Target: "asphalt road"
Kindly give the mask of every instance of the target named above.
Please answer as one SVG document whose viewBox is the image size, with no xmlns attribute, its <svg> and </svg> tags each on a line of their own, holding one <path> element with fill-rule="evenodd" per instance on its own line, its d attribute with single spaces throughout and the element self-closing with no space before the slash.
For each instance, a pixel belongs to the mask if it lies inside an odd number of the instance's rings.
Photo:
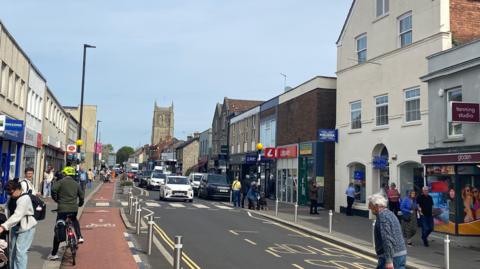
<svg viewBox="0 0 480 269">
<path fill-rule="evenodd" d="M 295 268 L 300 269 L 327 268 L 356 269 L 375 268 L 375 260 L 361 255 L 347 249 L 308 235 L 296 230 L 260 217 L 243 209 L 236 209 L 220 201 L 210 201 L 195 199 L 194 203 L 158 201 L 158 191 L 148 191 L 149 196 L 143 195 L 143 205 L 154 212 L 156 217 L 155 234 L 165 251 L 172 253 L 173 244 L 172 240 L 177 235 L 183 236 L 183 249 L 185 256 L 181 267 L 195 269 L 206 268 L 210 269 L 241 268 Z M 155 250 L 147 262 L 158 260 L 162 252 Z M 146 244 L 146 240 L 137 240 L 142 244 Z M 151 264 L 146 267 L 160 268 Z"/>
</svg>

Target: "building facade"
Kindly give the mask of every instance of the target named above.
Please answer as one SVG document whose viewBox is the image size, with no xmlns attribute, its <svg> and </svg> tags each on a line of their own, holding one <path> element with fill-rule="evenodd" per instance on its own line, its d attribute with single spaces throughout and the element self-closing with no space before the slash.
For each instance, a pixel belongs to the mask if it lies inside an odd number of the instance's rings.
<svg viewBox="0 0 480 269">
<path fill-rule="evenodd" d="M 154 108 L 152 127 L 152 131 L 151 144 L 155 145 L 174 137 L 174 108 L 173 104 L 169 107 L 158 107 L 155 101 Z"/>
<path fill-rule="evenodd" d="M 438 53 L 428 57 L 428 74 L 422 77 L 422 81 L 428 82 L 428 101 L 430 110 L 435 116 L 429 117 L 428 126 L 428 148 L 419 150 L 422 164 L 424 164 L 426 173 L 425 183 L 431 188 L 431 194 L 434 198 L 434 211 L 441 213 L 435 215 L 435 231 L 459 235 L 480 235 L 480 209 L 476 203 L 480 186 L 480 70 L 480 39 L 473 42 Z"/>
<path fill-rule="evenodd" d="M 461 6 L 469 2 L 477 7 L 478 2 L 464 0 L 438 1 L 423 0 L 415 1 L 398 1 L 380 0 L 378 1 L 353 1 L 349 12 L 337 43 L 337 126 L 339 134 L 339 142 L 336 148 L 336 211 L 344 210 L 346 206 L 345 190 L 349 183 L 353 183 L 358 193 L 354 206 L 354 213 L 365 216 L 369 215 L 365 197 L 383 190 L 389 183 L 396 183 L 403 197 L 408 189 L 418 189 L 423 186 L 423 170 L 417 150 L 428 146 L 427 130 L 428 114 L 427 85 L 418 78 L 427 72 L 427 56 L 452 47 L 452 40 L 466 41 L 473 36 L 466 25 L 460 26 L 456 18 L 463 15 Z"/>
<path fill-rule="evenodd" d="M 208 160 L 212 153 L 212 129 L 210 128 L 200 133 L 199 140 L 199 157 L 198 161 L 197 168 L 196 170 L 200 172 L 207 172 L 208 170 Z"/>
<path fill-rule="evenodd" d="M 276 132 L 278 110 L 279 96 L 277 96 L 265 102 L 260 105 L 260 112 L 259 119 L 260 123 L 259 136 L 260 142 L 264 148 L 275 148 L 276 144 L 277 130 Z M 265 178 L 265 192 L 266 196 L 274 200 L 276 196 L 276 178 L 277 174 L 276 169 L 276 159 L 270 158 L 265 157 L 261 164 L 261 170 L 262 174 L 261 177 Z"/>
<path fill-rule="evenodd" d="M 82 135 L 83 144 L 81 147 L 82 151 L 84 151 L 84 168 L 88 170 L 89 169 L 93 169 L 95 157 L 95 143 L 96 135 L 97 113 L 97 105 L 83 105 L 83 117 L 82 128 L 85 128 L 86 132 L 85 136 Z M 80 107 L 64 106 L 65 111 L 69 113 L 79 122 L 80 116 Z"/>
<path fill-rule="evenodd" d="M 188 175 L 192 170 L 197 163 L 199 154 L 199 139 L 198 135 L 194 137 L 189 137 L 186 142 L 176 148 L 177 170 L 179 172 L 183 175 Z"/>
</svg>

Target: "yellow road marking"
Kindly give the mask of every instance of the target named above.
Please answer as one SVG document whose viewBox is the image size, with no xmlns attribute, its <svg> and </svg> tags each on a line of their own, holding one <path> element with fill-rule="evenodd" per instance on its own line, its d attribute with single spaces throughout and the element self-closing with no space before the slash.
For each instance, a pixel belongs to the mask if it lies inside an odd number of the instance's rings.
<svg viewBox="0 0 480 269">
<path fill-rule="evenodd" d="M 268 250 L 265 250 L 266 252 L 278 258 L 281 258 L 281 256 L 277 254 L 272 251 Z"/>
<path fill-rule="evenodd" d="M 245 241 L 253 245 L 258 245 L 256 243 L 248 239 L 244 239 Z"/>
<path fill-rule="evenodd" d="M 292 266 L 294 266 L 296 268 L 300 269 L 304 269 L 304 268 L 296 264 L 292 264 Z"/>
</svg>

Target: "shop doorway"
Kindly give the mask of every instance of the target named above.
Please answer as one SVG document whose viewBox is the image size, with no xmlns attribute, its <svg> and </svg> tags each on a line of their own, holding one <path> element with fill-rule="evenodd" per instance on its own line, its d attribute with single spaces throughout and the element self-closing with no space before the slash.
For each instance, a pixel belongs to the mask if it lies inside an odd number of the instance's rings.
<svg viewBox="0 0 480 269">
<path fill-rule="evenodd" d="M 386 190 L 388 190 L 389 182 L 390 178 L 389 161 L 389 153 L 387 147 L 383 144 L 379 144 L 375 146 L 375 147 L 372 153 L 372 169 L 373 167 L 372 175 L 373 185 L 372 183 L 373 192 L 381 192 L 386 194 Z"/>
<path fill-rule="evenodd" d="M 402 197 L 407 196 L 410 190 L 414 190 L 419 194 L 423 185 L 423 167 L 421 164 L 411 161 L 413 162 L 406 162 L 398 166 L 399 168 L 399 184 L 400 182 L 399 190 Z"/>
</svg>

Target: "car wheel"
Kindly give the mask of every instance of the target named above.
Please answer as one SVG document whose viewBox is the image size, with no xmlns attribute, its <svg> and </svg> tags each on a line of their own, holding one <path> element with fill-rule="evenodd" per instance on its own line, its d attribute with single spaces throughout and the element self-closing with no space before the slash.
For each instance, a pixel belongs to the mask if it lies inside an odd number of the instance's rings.
<svg viewBox="0 0 480 269">
<path fill-rule="evenodd" d="M 193 203 L 193 199 L 191 199 L 187 201 L 190 203 Z"/>
</svg>

